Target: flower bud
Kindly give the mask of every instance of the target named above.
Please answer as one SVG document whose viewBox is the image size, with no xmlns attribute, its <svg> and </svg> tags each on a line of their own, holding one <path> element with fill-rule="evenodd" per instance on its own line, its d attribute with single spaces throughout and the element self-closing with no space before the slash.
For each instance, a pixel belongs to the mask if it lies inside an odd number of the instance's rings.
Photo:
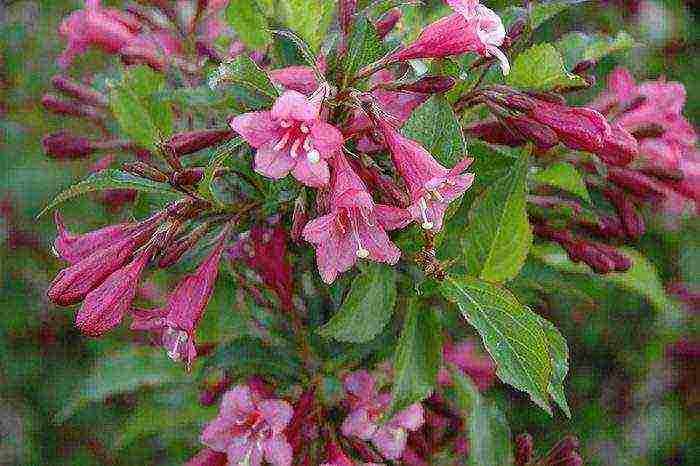
<svg viewBox="0 0 700 466">
<path fill-rule="evenodd" d="M 68 100 L 62 99 L 52 94 L 47 93 L 42 98 L 42 105 L 46 110 L 59 115 L 71 116 L 88 119 L 92 121 L 102 121 L 102 115 L 98 110 L 91 106 Z"/>
<path fill-rule="evenodd" d="M 208 223 L 203 223 L 195 228 L 186 235 L 173 242 L 166 247 L 158 264 L 162 268 L 166 268 L 171 266 L 178 262 L 186 252 L 196 245 L 206 233 L 210 226 Z"/>
<path fill-rule="evenodd" d="M 616 264 L 614 260 L 610 258 L 607 254 L 588 242 L 580 241 L 575 243 L 561 245 L 566 249 L 571 260 L 575 262 L 584 262 L 597 273 L 601 274 L 605 274 L 615 270 Z"/>
<path fill-rule="evenodd" d="M 221 129 L 203 130 L 174 134 L 166 144 L 177 156 L 181 156 L 197 152 L 206 148 L 215 146 L 233 137 L 234 133 L 231 129 Z"/>
<path fill-rule="evenodd" d="M 508 129 L 500 122 L 496 120 L 483 120 L 464 127 L 465 134 L 477 139 L 481 139 L 489 143 L 509 146 L 514 147 L 524 145 L 525 141 L 521 136 Z"/>
<path fill-rule="evenodd" d="M 532 436 L 526 433 L 517 436 L 515 440 L 516 445 L 515 458 L 515 466 L 527 466 L 530 462 L 532 460 L 534 443 Z"/>
<path fill-rule="evenodd" d="M 108 100 L 104 95 L 96 91 L 90 87 L 76 81 L 71 78 L 64 76 L 56 75 L 50 80 L 56 89 L 69 96 L 88 104 L 100 107 L 108 107 Z"/>
<path fill-rule="evenodd" d="M 208 448 L 205 448 L 187 462 L 184 466 L 226 466 L 228 463 L 228 461 L 226 453 L 222 453 Z"/>
<path fill-rule="evenodd" d="M 221 379 L 211 386 L 207 387 L 200 395 L 200 404 L 204 406 L 209 406 L 213 405 L 221 394 L 227 390 L 232 384 L 232 380 L 228 376 L 224 375 Z"/>
<path fill-rule="evenodd" d="M 154 181 L 164 183 L 168 181 L 168 176 L 158 169 L 138 160 L 138 162 L 126 163 L 121 166 L 123 170 L 141 177 Z"/>
<path fill-rule="evenodd" d="M 544 465 L 552 466 L 562 464 L 567 464 L 566 459 L 579 448 L 580 444 L 579 439 L 572 435 L 568 435 L 555 444 L 554 446 L 540 462 Z"/>
<path fill-rule="evenodd" d="M 456 84 L 456 80 L 452 77 L 446 76 L 429 76 L 412 83 L 396 86 L 395 90 L 400 91 L 412 92 L 422 94 L 440 94 L 448 91 Z"/>
<path fill-rule="evenodd" d="M 533 142 L 536 147 L 540 149 L 547 150 L 557 145 L 559 140 L 555 132 L 548 127 L 539 123 L 532 119 L 522 116 L 507 116 L 502 119 L 508 126 L 518 133 L 524 138 Z"/>
<path fill-rule="evenodd" d="M 171 178 L 171 182 L 176 185 L 183 186 L 189 186 L 194 185 L 198 183 L 202 180 L 204 173 L 204 168 L 200 167 L 193 168 L 189 168 L 175 172 Z"/>
<path fill-rule="evenodd" d="M 592 70 L 597 64 L 595 60 L 582 60 L 574 65 L 572 69 L 571 73 L 577 75 L 582 75 L 586 72 Z"/>
<path fill-rule="evenodd" d="M 608 187 L 603 190 L 603 194 L 615 208 L 622 222 L 623 227 L 629 238 L 636 239 L 643 235 L 645 228 L 644 220 L 630 199 L 619 189 Z"/>
<path fill-rule="evenodd" d="M 295 200 L 294 208 L 292 218 L 292 227 L 290 232 L 290 236 L 293 241 L 298 242 L 300 241 L 302 231 L 309 218 L 307 207 L 306 192 L 304 191 Z"/>
<path fill-rule="evenodd" d="M 384 39 L 394 28 L 403 15 L 402 11 L 396 8 L 390 10 L 378 20 L 375 26 L 378 35 L 380 39 Z"/>
<path fill-rule="evenodd" d="M 617 166 L 626 166 L 637 156 L 639 152 L 637 140 L 628 132 L 622 128 L 619 124 L 613 123 L 611 126 L 611 133 L 604 138 L 603 147 L 593 152 L 599 156 L 601 160 L 607 164 Z"/>
<path fill-rule="evenodd" d="M 338 7 L 338 18 L 341 30 L 344 36 L 349 36 L 351 26 L 353 22 L 353 16 L 355 12 L 357 4 L 357 0 L 340 0 Z"/>
<path fill-rule="evenodd" d="M 60 214 L 57 210 L 54 215 L 54 219 L 58 230 L 58 234 L 53 246 L 54 251 L 59 258 L 74 264 L 94 252 L 99 250 L 124 238 L 134 229 L 135 224 L 131 223 L 125 223 L 109 226 L 81 235 L 75 235 L 70 233 L 67 229 Z"/>
<path fill-rule="evenodd" d="M 608 167 L 607 180 L 621 187 L 635 195 L 645 199 L 656 198 L 663 196 L 664 192 L 663 188 L 658 182 L 646 175 L 638 171 L 624 168 L 612 167 Z"/>
<path fill-rule="evenodd" d="M 626 236 L 624 228 L 621 222 L 617 217 L 607 216 L 599 216 L 598 221 L 594 223 L 587 221 L 583 221 L 579 222 L 580 226 L 595 235 L 605 238 L 622 238 Z"/>
<path fill-rule="evenodd" d="M 632 261 L 626 256 L 620 252 L 615 248 L 606 244 L 596 243 L 594 246 L 600 251 L 606 255 L 614 264 L 614 270 L 619 272 L 623 272 L 629 270 L 632 265 Z"/>
<path fill-rule="evenodd" d="M 92 142 L 86 138 L 74 135 L 66 131 L 61 131 L 51 134 L 45 137 L 42 142 L 46 154 L 57 159 L 76 159 L 86 157 L 94 153 L 96 149 Z"/>
</svg>

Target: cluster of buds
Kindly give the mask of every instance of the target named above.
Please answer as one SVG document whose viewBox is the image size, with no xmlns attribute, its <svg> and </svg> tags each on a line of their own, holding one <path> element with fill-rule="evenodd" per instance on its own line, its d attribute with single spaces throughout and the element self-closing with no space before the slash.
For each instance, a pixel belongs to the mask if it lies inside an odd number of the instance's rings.
<svg viewBox="0 0 700 466">
<path fill-rule="evenodd" d="M 577 451 L 580 446 L 580 441 L 575 436 L 569 435 L 563 438 L 553 446 L 551 450 L 541 457 L 537 458 L 534 457 L 534 441 L 531 435 L 526 433 L 518 436 L 515 440 L 516 445 L 515 462 L 516 466 L 583 466 L 583 460 Z"/>
</svg>

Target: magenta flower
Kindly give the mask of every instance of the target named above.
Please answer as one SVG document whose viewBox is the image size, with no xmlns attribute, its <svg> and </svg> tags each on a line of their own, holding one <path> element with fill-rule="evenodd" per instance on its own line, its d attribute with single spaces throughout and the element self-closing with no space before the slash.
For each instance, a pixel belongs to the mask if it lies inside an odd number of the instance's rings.
<svg viewBox="0 0 700 466">
<path fill-rule="evenodd" d="M 477 354 L 475 342 L 469 341 L 464 341 L 457 344 L 452 344 L 446 343 L 443 348 L 443 359 L 445 364 L 452 364 L 471 378 L 480 390 L 486 390 L 491 387 L 495 379 L 496 371 L 495 365 L 489 356 Z M 438 383 L 446 385 L 451 384 L 451 377 L 449 373 L 445 368 L 441 368 L 438 375 Z"/>
<path fill-rule="evenodd" d="M 343 143 L 342 134 L 334 127 L 323 121 L 320 116 L 322 99 L 325 91 L 321 90 L 309 99 L 299 92 L 286 90 L 276 101 L 271 111 L 253 112 L 234 117 L 230 122 L 232 129 L 238 133 L 252 146 L 258 149 L 255 158 L 255 170 L 262 175 L 275 179 L 281 179 L 291 172 L 295 178 L 307 186 L 320 187 L 329 183 L 329 169 L 326 160 L 339 151 Z"/>
<path fill-rule="evenodd" d="M 424 423 L 424 414 L 422 405 L 418 403 L 412 405 L 400 412 L 386 423 L 380 424 L 382 416 L 388 407 L 391 397 L 388 393 L 379 394 L 376 387 L 376 381 L 368 372 L 361 370 L 352 373 L 345 379 L 345 388 L 350 398 L 351 412 L 344 421 L 341 428 L 343 435 L 356 437 L 373 443 L 383 457 L 390 460 L 397 460 L 401 457 L 407 443 L 408 431 L 417 431 Z"/>
<path fill-rule="evenodd" d="M 293 90 L 305 94 L 311 94 L 318 89 L 318 84 L 314 70 L 308 66 L 299 66 L 297 65 L 269 71 L 270 78 L 275 82 L 279 84 L 288 90 Z"/>
<path fill-rule="evenodd" d="M 487 7 L 479 4 L 478 0 L 446 0 L 456 13 L 442 18 L 423 29 L 416 41 L 407 47 L 393 54 L 386 60 L 390 63 L 419 58 L 438 58 L 462 54 L 469 52 L 475 52 L 485 56 L 493 56 L 497 58 L 505 76 L 509 73 L 510 67 L 507 57 L 498 47 L 502 45 L 506 36 L 503 24 L 499 16 Z"/>
<path fill-rule="evenodd" d="M 75 235 L 70 233 L 64 224 L 63 219 L 60 213 L 57 210 L 54 215 L 54 219 L 58 230 L 58 235 L 54 242 L 53 249 L 54 253 L 61 259 L 74 264 L 94 252 L 118 241 L 127 236 L 133 229 L 135 225 L 132 223 L 125 223 L 112 225 L 81 235 Z"/>
<path fill-rule="evenodd" d="M 201 441 L 214 451 L 227 453 L 230 465 L 244 464 L 254 466 L 260 466 L 263 460 L 274 466 L 290 466 L 292 462 L 292 449 L 283 432 L 292 418 L 293 410 L 290 404 L 282 400 L 274 399 L 264 399 L 247 385 L 238 385 L 224 395 L 218 417 L 207 425 L 201 436 Z"/>
<path fill-rule="evenodd" d="M 316 254 L 319 271 L 324 281 L 329 284 L 333 282 L 338 274 L 350 269 L 356 262 L 359 257 L 394 265 L 400 257 L 400 251 L 390 240 L 385 230 L 401 228 L 410 222 L 410 217 L 405 210 L 385 205 L 376 205 L 362 182 L 352 169 L 343 154 L 337 154 L 333 160 L 333 178 L 331 189 L 330 213 L 308 223 L 302 233 L 303 239 L 316 245 Z"/>
<path fill-rule="evenodd" d="M 427 230 L 440 230 L 443 223 L 444 214 L 449 204 L 463 194 L 472 184 L 474 180 L 474 173 L 463 173 L 471 162 L 471 158 L 465 158 L 450 170 L 446 168 L 433 158 L 431 154 L 416 142 L 406 138 L 397 132 L 389 123 L 382 119 L 377 119 L 379 126 L 391 154 L 394 165 L 408 187 L 411 203 L 408 209 L 414 220 Z"/>
</svg>

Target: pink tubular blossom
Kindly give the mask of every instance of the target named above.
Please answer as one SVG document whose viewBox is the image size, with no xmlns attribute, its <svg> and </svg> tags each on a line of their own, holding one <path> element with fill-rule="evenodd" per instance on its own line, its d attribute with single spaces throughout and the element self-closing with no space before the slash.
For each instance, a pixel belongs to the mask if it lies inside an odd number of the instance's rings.
<svg viewBox="0 0 700 466">
<path fill-rule="evenodd" d="M 400 256 L 400 251 L 389 239 L 385 230 L 400 228 L 410 222 L 410 217 L 406 211 L 395 207 L 375 204 L 365 186 L 352 169 L 342 154 L 337 154 L 333 160 L 333 175 L 330 213 L 308 223 L 302 233 L 305 240 L 316 245 L 317 264 L 323 280 L 327 283 L 332 283 L 339 274 L 351 268 L 359 258 L 368 258 L 374 261 L 395 264 Z"/>
<path fill-rule="evenodd" d="M 72 134 L 67 131 L 60 131 L 46 136 L 42 142 L 43 148 L 47 155 L 56 159 L 77 159 L 84 158 L 92 154 L 98 149 L 93 142 L 86 138 Z"/>
<path fill-rule="evenodd" d="M 419 58 L 437 58 L 463 54 L 469 52 L 475 52 L 485 56 L 495 56 L 498 60 L 504 75 L 509 73 L 510 67 L 507 57 L 498 47 L 502 45 L 506 36 L 503 24 L 499 16 L 487 7 L 479 4 L 478 0 L 447 0 L 448 4 L 452 7 L 455 13 L 442 18 L 423 29 L 416 41 L 407 47 L 393 54 L 386 60 L 390 63 Z"/>
<path fill-rule="evenodd" d="M 65 225 L 62 216 L 57 210 L 54 215 L 54 219 L 58 230 L 58 235 L 54 242 L 53 249 L 56 255 L 61 259 L 74 264 L 94 252 L 118 241 L 127 236 L 134 228 L 136 224 L 130 223 L 125 223 L 108 226 L 85 234 L 79 235 L 71 234 Z"/>
<path fill-rule="evenodd" d="M 441 230 L 445 212 L 449 204 L 460 196 L 472 185 L 474 178 L 474 173 L 463 173 L 471 162 L 471 158 L 465 158 L 450 170 L 446 168 L 433 158 L 431 154 L 416 142 L 406 138 L 400 134 L 387 122 L 382 119 L 377 119 L 378 123 L 392 157 L 393 163 L 406 184 L 410 194 L 411 204 L 408 209 L 414 220 L 427 230 Z"/>
<path fill-rule="evenodd" d="M 383 457 L 390 460 L 398 460 L 406 447 L 408 435 L 407 431 L 417 431 L 424 423 L 424 414 L 422 404 L 414 404 L 400 412 L 387 422 L 383 424 L 378 423 L 388 407 L 391 397 L 389 393 L 378 394 L 374 377 L 364 370 L 351 373 L 345 380 L 345 388 L 350 399 L 351 411 L 343 423 L 341 428 L 343 435 L 357 437 L 363 440 L 372 442 Z"/>
<path fill-rule="evenodd" d="M 285 430 L 293 415 L 292 407 L 286 401 L 275 399 L 264 399 L 261 394 L 246 385 L 238 385 L 224 395 L 218 417 L 207 425 L 201 437 L 201 441 L 214 451 L 225 452 L 228 457 L 229 464 L 248 464 L 252 466 L 261 466 L 263 459 L 272 466 L 292 466 L 292 449 L 284 434 Z"/>
<path fill-rule="evenodd" d="M 297 91 L 286 91 L 276 101 L 271 111 L 253 112 L 234 117 L 230 122 L 232 129 L 242 136 L 250 145 L 258 149 L 255 158 L 255 171 L 270 178 L 281 179 L 291 172 L 296 179 L 308 186 L 319 187 L 326 185 L 329 180 L 329 170 L 327 160 L 340 150 L 344 141 L 341 134 L 335 127 L 320 119 L 321 103 L 326 90 L 321 90 L 309 99 Z"/>
</svg>

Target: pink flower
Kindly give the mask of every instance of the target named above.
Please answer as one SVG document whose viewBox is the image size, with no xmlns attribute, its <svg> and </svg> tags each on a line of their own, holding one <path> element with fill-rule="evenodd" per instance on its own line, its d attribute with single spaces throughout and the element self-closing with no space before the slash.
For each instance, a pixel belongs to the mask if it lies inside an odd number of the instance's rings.
<svg viewBox="0 0 700 466">
<path fill-rule="evenodd" d="M 132 262 L 109 275 L 97 288 L 88 293 L 76 317 L 76 326 L 86 335 L 94 337 L 100 336 L 113 328 L 120 323 L 130 306 L 135 296 L 138 283 L 141 273 L 153 254 L 153 248 L 146 247 Z"/>
<path fill-rule="evenodd" d="M 414 43 L 390 56 L 388 62 L 404 61 L 419 58 L 437 58 L 463 54 L 469 52 L 475 52 L 485 56 L 494 56 L 498 59 L 504 76 L 509 73 L 510 67 L 507 57 L 498 47 L 502 45 L 506 36 L 503 24 L 499 16 L 487 7 L 479 4 L 478 0 L 446 0 L 455 12 L 431 24 L 424 29 Z"/>
<path fill-rule="evenodd" d="M 444 214 L 449 204 L 460 196 L 472 185 L 474 178 L 474 173 L 463 173 L 471 162 L 471 158 L 465 158 L 450 170 L 446 168 L 433 158 L 431 154 L 416 142 L 406 138 L 397 132 L 389 123 L 382 119 L 377 119 L 379 126 L 391 154 L 392 159 L 396 168 L 408 187 L 411 203 L 408 209 L 413 219 L 421 224 L 422 228 L 429 230 L 440 230 L 443 223 Z"/>
<path fill-rule="evenodd" d="M 64 68 L 69 66 L 75 56 L 84 53 L 91 47 L 96 47 L 108 53 L 117 53 L 123 47 L 135 38 L 137 32 L 140 27 L 136 21 L 131 16 L 112 8 L 101 8 L 99 0 L 85 0 L 85 9 L 76 11 L 63 21 L 59 29 L 59 34 L 68 41 L 67 47 L 58 60 L 58 65 Z"/>
<path fill-rule="evenodd" d="M 226 455 L 220 452 L 217 452 L 208 448 L 201 451 L 195 456 L 190 459 L 184 466 L 225 466 L 228 464 Z"/>
<path fill-rule="evenodd" d="M 201 436 L 201 441 L 214 451 L 227 452 L 229 464 L 248 464 L 252 466 L 260 466 L 263 460 L 274 466 L 290 466 L 292 462 L 292 449 L 283 432 L 291 420 L 293 413 L 291 405 L 283 400 L 273 399 L 263 399 L 260 394 L 245 385 L 238 385 L 224 395 L 218 417 L 207 425 Z"/>
<path fill-rule="evenodd" d="M 70 233 L 64 223 L 60 213 L 57 210 L 54 215 L 54 219 L 58 230 L 58 235 L 54 242 L 53 249 L 56 255 L 61 259 L 74 264 L 97 250 L 102 249 L 126 237 L 134 228 L 136 224 L 130 223 L 125 223 L 112 225 L 81 235 L 75 235 Z"/>
<path fill-rule="evenodd" d="M 269 74 L 272 80 L 281 85 L 286 89 L 296 91 L 305 94 L 311 94 L 319 88 L 313 68 L 306 66 L 291 66 L 283 68 L 269 71 Z"/>
<path fill-rule="evenodd" d="M 397 460 L 401 457 L 407 443 L 408 431 L 417 431 L 424 423 L 424 414 L 422 405 L 418 403 L 410 406 L 397 414 L 390 420 L 383 424 L 379 424 L 383 414 L 388 407 L 391 397 L 388 393 L 378 394 L 376 387 L 376 381 L 367 371 L 361 370 L 352 373 L 345 379 L 345 388 L 349 395 L 351 407 L 351 412 L 344 421 L 341 428 L 343 435 L 356 437 L 373 443 L 383 457 L 390 460 Z"/>
<path fill-rule="evenodd" d="M 461 371 L 469 375 L 480 390 L 486 390 L 491 387 L 495 379 L 495 366 L 492 360 L 487 356 L 478 354 L 473 341 L 464 341 L 457 344 L 445 343 L 443 350 L 443 359 L 445 364 L 451 364 L 457 367 Z M 447 385 L 451 383 L 451 378 L 449 373 L 445 368 L 441 368 L 438 377 L 438 383 Z"/>
<path fill-rule="evenodd" d="M 276 101 L 271 111 L 253 112 L 234 117 L 230 122 L 232 129 L 238 133 L 252 146 L 258 149 L 255 158 L 255 170 L 262 175 L 275 179 L 283 178 L 291 172 L 295 178 L 308 186 L 319 187 L 326 185 L 329 180 L 329 169 L 326 160 L 339 151 L 343 143 L 342 135 L 336 128 L 321 120 L 321 104 L 325 89 L 308 99 L 297 91 L 286 91 Z"/>
<path fill-rule="evenodd" d="M 385 230 L 400 228 L 410 222 L 410 217 L 404 209 L 383 205 L 375 205 L 365 186 L 352 169 L 342 154 L 337 154 L 333 160 L 333 175 L 330 213 L 314 220 L 307 224 L 302 233 L 305 240 L 316 245 L 317 264 L 323 280 L 329 284 L 333 282 L 338 274 L 350 269 L 356 262 L 358 258 L 368 258 L 375 261 L 394 265 L 400 257 L 400 251 L 389 239 Z"/>
</svg>

